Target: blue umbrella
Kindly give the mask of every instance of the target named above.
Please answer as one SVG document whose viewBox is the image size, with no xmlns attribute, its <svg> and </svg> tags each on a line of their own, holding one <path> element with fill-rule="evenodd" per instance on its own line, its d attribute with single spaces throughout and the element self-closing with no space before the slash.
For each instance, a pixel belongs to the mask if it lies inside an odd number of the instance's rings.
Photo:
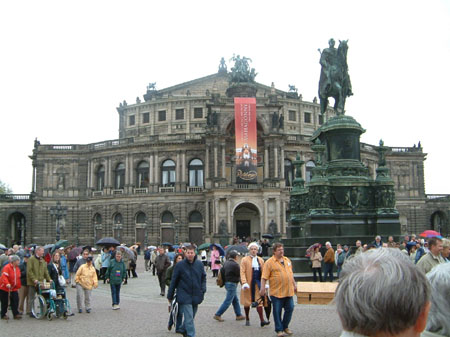
<svg viewBox="0 0 450 337">
<path fill-rule="evenodd" d="M 168 242 L 165 242 L 160 245 L 164 246 L 173 246 L 173 244 Z"/>
<path fill-rule="evenodd" d="M 220 256 L 225 256 L 225 251 L 223 247 L 219 244 L 218 243 L 214 243 L 210 245 L 210 249 L 212 250 L 213 249 L 212 247 L 214 246 L 219 250 Z"/>
</svg>

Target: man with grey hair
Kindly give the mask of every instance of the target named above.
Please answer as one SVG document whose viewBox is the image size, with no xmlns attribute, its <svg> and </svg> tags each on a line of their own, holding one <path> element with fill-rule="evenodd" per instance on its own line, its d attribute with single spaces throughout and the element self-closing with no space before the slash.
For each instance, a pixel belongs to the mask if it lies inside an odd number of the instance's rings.
<svg viewBox="0 0 450 337">
<path fill-rule="evenodd" d="M 449 255 L 450 257 L 450 240 L 444 238 L 443 241 L 443 248 L 441 254 L 442 257 L 446 263 L 450 262 Z"/>
<path fill-rule="evenodd" d="M 429 313 L 425 331 L 421 335 L 422 337 L 443 336 L 450 336 L 450 296 L 446 295 L 450 293 L 450 263 L 444 263 L 446 264 L 441 264 L 432 269 L 426 276 L 430 282 L 431 288 L 431 307 Z"/>
<path fill-rule="evenodd" d="M 428 280 L 400 250 L 387 248 L 380 248 L 371 250 L 347 260 L 343 267 L 339 284 L 336 291 L 335 300 L 341 322 L 344 330 L 340 337 L 382 336 L 396 337 L 418 337 L 425 327 L 430 306 L 430 288 Z"/>
</svg>

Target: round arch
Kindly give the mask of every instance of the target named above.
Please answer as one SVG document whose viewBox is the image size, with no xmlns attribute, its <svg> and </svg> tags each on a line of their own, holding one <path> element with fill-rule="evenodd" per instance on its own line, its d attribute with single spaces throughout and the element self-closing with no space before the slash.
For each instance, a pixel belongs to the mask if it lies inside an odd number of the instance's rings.
<svg viewBox="0 0 450 337">
<path fill-rule="evenodd" d="M 259 239 L 263 231 L 262 211 L 261 206 L 256 204 L 256 203 L 245 200 L 237 202 L 232 208 L 231 216 L 232 228 L 232 232 L 238 237 L 243 240 L 248 240 L 249 236 L 252 239 Z"/>
<path fill-rule="evenodd" d="M 437 210 L 432 213 L 430 219 L 430 227 L 434 230 L 440 232 L 443 237 L 447 237 L 450 235 L 450 231 L 447 217 L 445 213 L 446 212 L 440 211 L 442 210 Z"/>
<path fill-rule="evenodd" d="M 6 241 L 7 239 L 6 245 L 11 246 L 14 244 L 21 244 L 22 246 L 25 244 L 26 224 L 26 217 L 23 213 L 19 211 L 15 211 L 9 215 L 8 219 L 8 223 Z"/>
</svg>

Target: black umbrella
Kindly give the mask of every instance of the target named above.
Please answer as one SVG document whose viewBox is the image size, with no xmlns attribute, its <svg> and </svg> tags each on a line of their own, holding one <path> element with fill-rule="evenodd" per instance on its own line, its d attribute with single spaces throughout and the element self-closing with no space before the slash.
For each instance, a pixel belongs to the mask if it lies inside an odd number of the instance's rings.
<svg viewBox="0 0 450 337">
<path fill-rule="evenodd" d="M 44 246 L 44 253 L 45 255 L 52 252 L 54 250 L 55 244 L 48 244 Z"/>
<path fill-rule="evenodd" d="M 248 253 L 248 248 L 246 246 L 238 245 L 230 245 L 232 246 L 228 246 L 225 250 L 225 251 L 227 255 L 230 251 L 234 250 L 241 254 L 245 254 Z"/>
<path fill-rule="evenodd" d="M 101 239 L 96 242 L 96 245 L 103 246 L 119 246 L 120 244 L 120 242 L 114 238 L 112 237 L 106 237 Z"/>
<path fill-rule="evenodd" d="M 275 237 L 271 234 L 264 234 L 263 233 L 262 238 L 270 239 L 272 239 Z"/>
</svg>

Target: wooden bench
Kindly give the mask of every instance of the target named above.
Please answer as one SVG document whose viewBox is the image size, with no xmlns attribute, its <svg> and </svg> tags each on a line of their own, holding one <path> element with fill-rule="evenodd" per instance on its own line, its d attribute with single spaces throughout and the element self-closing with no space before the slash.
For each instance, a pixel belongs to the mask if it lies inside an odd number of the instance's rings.
<svg viewBox="0 0 450 337">
<path fill-rule="evenodd" d="M 334 298 L 334 296 L 338 283 L 334 282 L 297 282 L 297 304 L 329 304 Z"/>
</svg>

